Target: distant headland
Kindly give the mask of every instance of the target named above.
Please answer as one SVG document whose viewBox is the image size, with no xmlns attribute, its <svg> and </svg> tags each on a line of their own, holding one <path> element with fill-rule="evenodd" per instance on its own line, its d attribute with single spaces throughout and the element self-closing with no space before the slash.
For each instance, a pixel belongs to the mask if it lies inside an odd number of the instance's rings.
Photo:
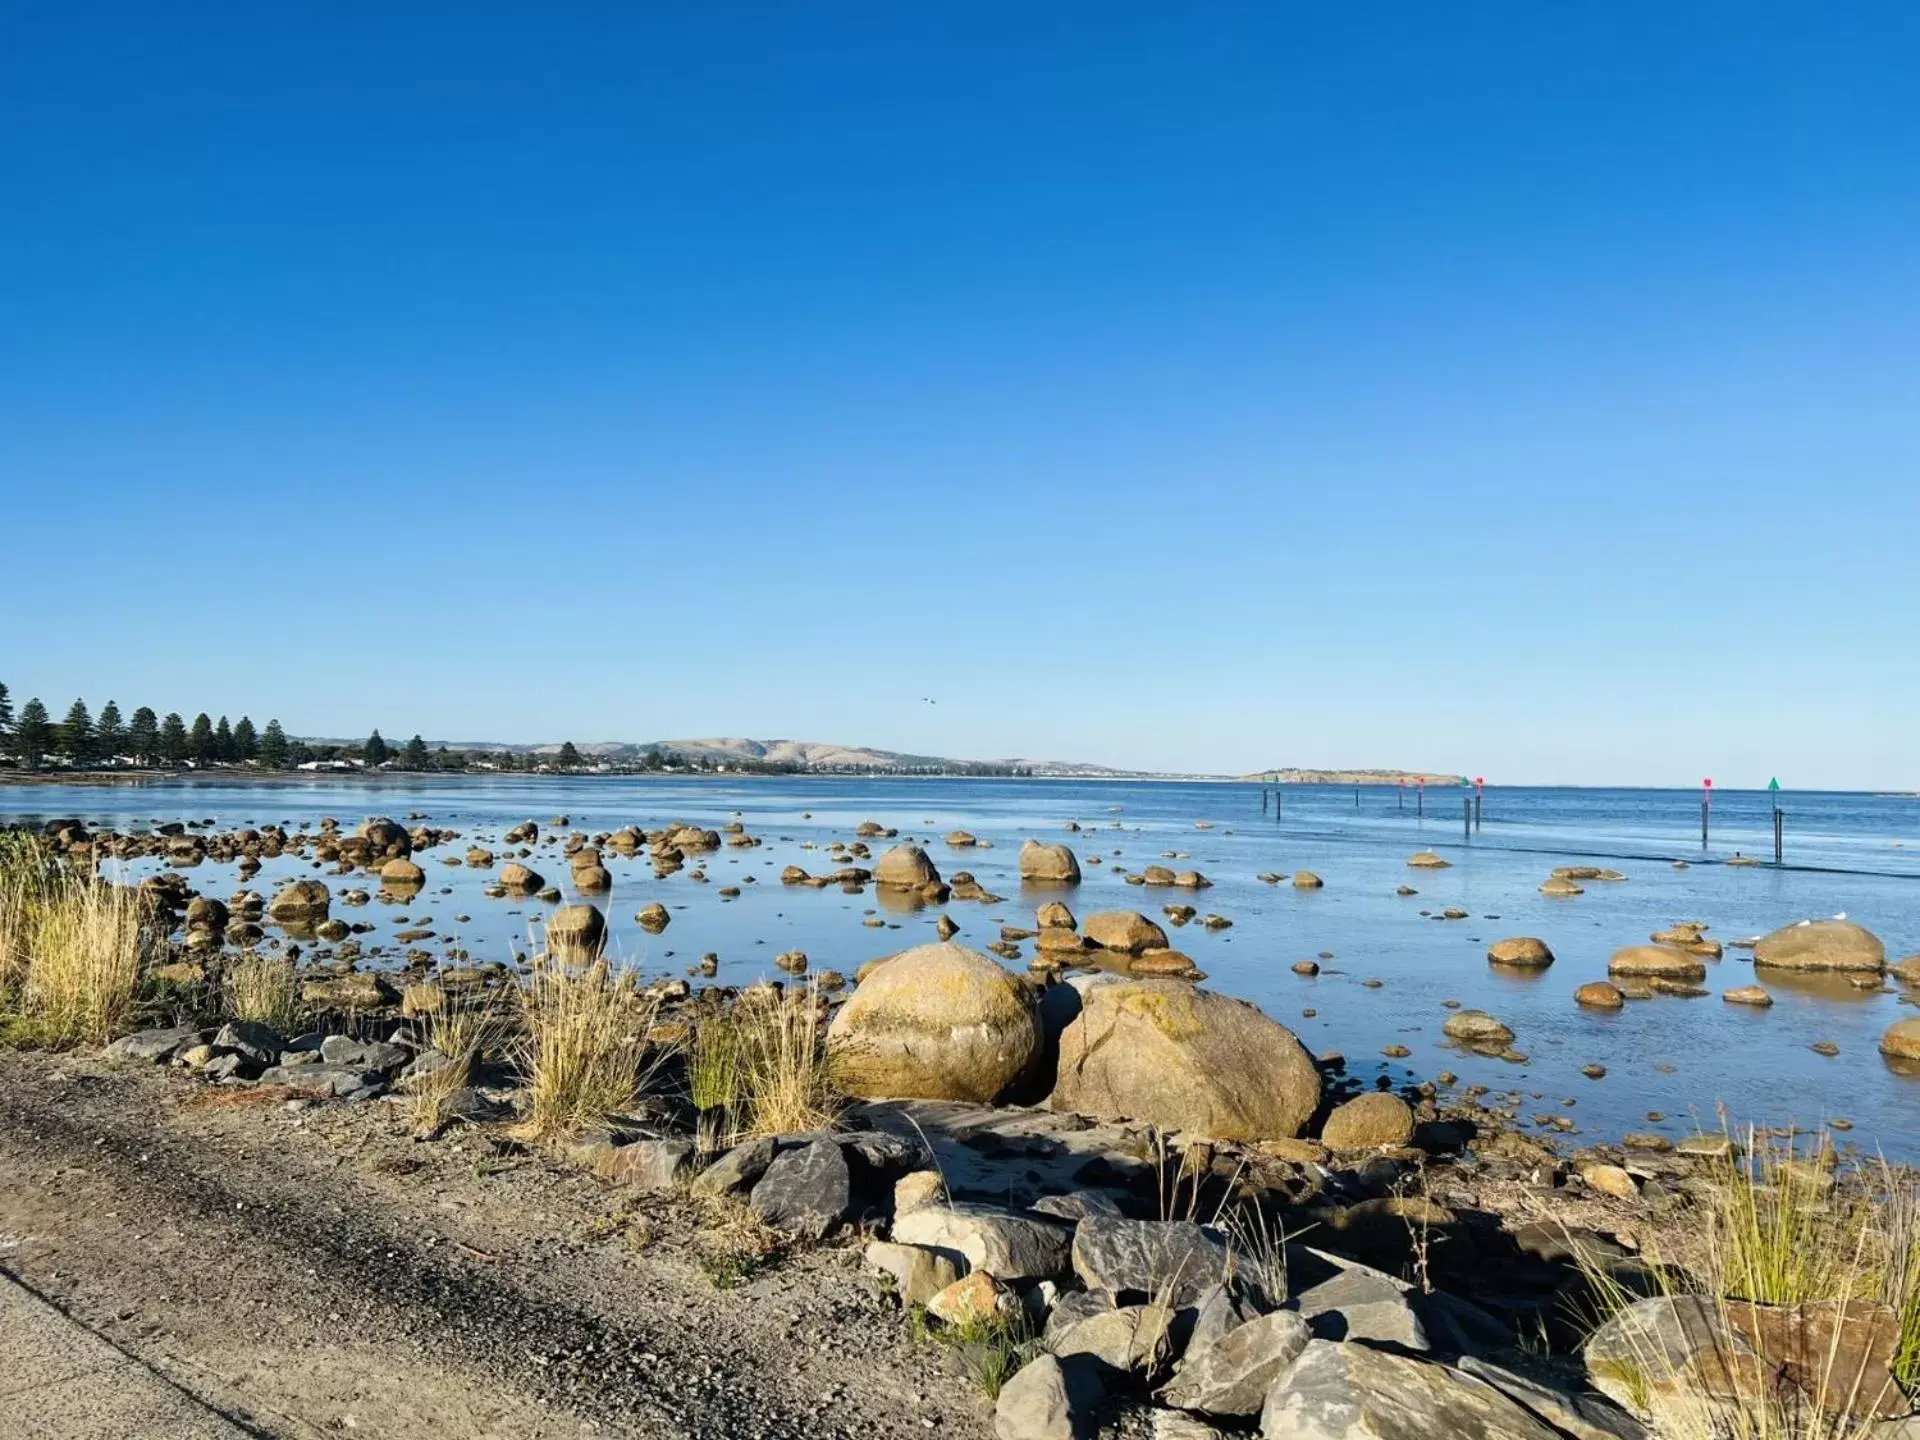
<svg viewBox="0 0 1920 1440">
<path fill-rule="evenodd" d="M 1246 782 L 1275 784 L 1399 785 L 1423 783 L 1437 787 L 1466 785 L 1469 778 L 1457 774 L 1429 771 L 1383 769 L 1316 769 L 1284 767 L 1246 774 L 1236 778 Z"/>
</svg>

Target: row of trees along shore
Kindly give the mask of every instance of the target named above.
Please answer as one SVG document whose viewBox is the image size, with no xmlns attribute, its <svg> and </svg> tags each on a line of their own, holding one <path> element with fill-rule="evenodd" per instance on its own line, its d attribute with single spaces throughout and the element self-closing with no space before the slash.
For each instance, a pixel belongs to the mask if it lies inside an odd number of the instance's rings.
<svg viewBox="0 0 1920 1440">
<path fill-rule="evenodd" d="M 75 699 L 57 723 L 39 697 L 30 698 L 15 709 L 8 687 L 0 682 L 0 756 L 27 770 L 242 766 L 261 769 L 286 769 L 314 761 L 344 760 L 422 770 L 438 768 L 452 757 L 444 747 L 435 755 L 418 736 L 398 748 L 383 741 L 377 730 L 360 746 L 319 745 L 290 738 L 276 718 L 261 731 L 247 715 L 232 723 L 223 715 L 216 720 L 202 711 L 190 723 L 175 711 L 161 716 L 145 705 L 125 716 L 116 700 L 109 699 L 95 715 L 83 699 Z"/>
<path fill-rule="evenodd" d="M 497 772 L 569 771 L 611 769 L 627 772 L 702 772 L 722 769 L 760 773 L 805 773 L 805 767 L 788 762 L 716 761 L 655 746 L 617 765 L 584 760 L 571 740 L 550 755 L 489 749 L 454 750 L 444 746 L 430 748 L 418 734 L 397 747 L 383 739 L 377 728 L 360 744 L 340 744 L 290 738 L 276 718 L 259 731 L 248 715 L 234 723 L 199 712 L 190 723 L 175 711 L 162 716 L 142 705 L 128 719 L 111 698 L 95 714 L 82 699 L 75 699 L 58 723 L 38 696 L 22 703 L 16 713 L 7 687 L 0 683 L 0 765 L 26 770 L 107 770 L 125 768 L 232 768 L 284 770 L 315 763 L 417 771 L 461 772 L 477 768 Z M 1018 774 L 1012 767 L 964 766 L 969 774 Z"/>
</svg>

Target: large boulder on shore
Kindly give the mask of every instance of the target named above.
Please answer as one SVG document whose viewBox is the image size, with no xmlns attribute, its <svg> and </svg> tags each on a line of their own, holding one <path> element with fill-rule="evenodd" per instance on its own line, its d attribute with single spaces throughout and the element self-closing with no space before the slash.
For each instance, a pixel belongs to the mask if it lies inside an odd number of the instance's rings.
<svg viewBox="0 0 1920 1440">
<path fill-rule="evenodd" d="M 1166 949 L 1169 943 L 1165 931 L 1157 924 L 1138 912 L 1124 911 L 1104 911 L 1087 916 L 1082 923 L 1082 933 L 1087 940 L 1104 949 L 1138 955 L 1147 950 Z"/>
<path fill-rule="evenodd" d="M 1082 878 L 1079 864 L 1072 850 L 1064 844 L 1044 843 L 1029 839 L 1023 843 L 1019 855 L 1019 868 L 1021 880 L 1026 883 L 1043 884 L 1078 884 Z"/>
<path fill-rule="evenodd" d="M 1895 1021 L 1884 1034 L 1879 1044 L 1880 1052 L 1889 1058 L 1908 1061 L 1920 1061 L 1920 1018 L 1909 1018 Z"/>
<path fill-rule="evenodd" d="M 1754 946 L 1753 957 L 1756 965 L 1799 971 L 1882 973 L 1885 968 L 1885 949 L 1880 939 L 1861 926 L 1847 920 L 1831 919 L 1803 922 L 1778 929 L 1761 938 Z"/>
<path fill-rule="evenodd" d="M 1538 970 L 1550 966 L 1555 958 L 1545 942 L 1535 937 L 1513 937 L 1494 942 L 1486 953 L 1490 964 L 1508 968 Z"/>
<path fill-rule="evenodd" d="M 1261 1435 L 1289 1440 L 1358 1440 L 1362 1437 L 1428 1437 L 1432 1440 L 1561 1440 L 1562 1433 L 1485 1381 L 1457 1369 L 1411 1355 L 1344 1340 L 1312 1339 L 1274 1380 L 1261 1408 Z"/>
<path fill-rule="evenodd" d="M 1351 1151 L 1408 1145 L 1414 1136 L 1415 1118 L 1411 1109 L 1403 1099 L 1389 1092 L 1374 1091 L 1362 1094 L 1336 1107 L 1327 1118 L 1322 1134 L 1323 1143 L 1333 1151 Z"/>
<path fill-rule="evenodd" d="M 389 890 L 415 890 L 425 885 L 425 874 L 421 867 L 408 858 L 397 857 L 386 860 L 378 870 L 383 887 Z"/>
<path fill-rule="evenodd" d="M 1032 989 L 1024 980 L 984 955 L 955 943 L 919 946 L 876 963 L 865 971 L 852 997 L 834 1014 L 827 1040 L 837 1081 L 848 1094 L 864 1098 L 924 1098 L 984 1103 L 992 1101 L 1028 1068 L 1042 1040 Z"/>
<path fill-rule="evenodd" d="M 1648 944 L 1625 947 L 1615 952 L 1608 962 L 1609 975 L 1643 979 L 1669 979 L 1696 983 L 1705 978 L 1705 965 L 1698 957 L 1672 946 Z"/>
<path fill-rule="evenodd" d="M 920 890 L 940 882 L 939 873 L 927 853 L 918 846 L 902 843 L 881 856 L 872 873 L 877 884 L 897 889 Z"/>
<path fill-rule="evenodd" d="M 274 897 L 268 908 L 269 917 L 279 923 L 310 924 L 326 919 L 330 909 L 330 893 L 323 881 L 311 879 L 302 879 L 291 882 Z"/>
<path fill-rule="evenodd" d="M 360 828 L 359 835 L 365 841 L 372 857 L 403 858 L 412 854 L 411 836 L 405 828 L 390 818 L 374 817 L 368 819 Z"/>
<path fill-rule="evenodd" d="M 1577 988 L 1574 997 L 1577 1004 L 1591 1009 L 1615 1010 L 1622 1008 L 1625 1002 L 1624 992 L 1618 986 L 1606 981 L 1586 982 Z"/>
<path fill-rule="evenodd" d="M 1483 1011 L 1466 1009 L 1450 1014 L 1442 1025 L 1443 1033 L 1447 1038 L 1470 1048 L 1499 1048 L 1510 1044 L 1514 1038 L 1514 1032 L 1506 1023 Z"/>
<path fill-rule="evenodd" d="M 1058 1070 L 1050 1107 L 1105 1119 L 1126 1119 L 1223 1141 L 1295 1138 L 1319 1104 L 1321 1085 L 1318 1069 L 1295 1036 L 1251 1005 L 1171 978 L 1128 978 L 1089 985 L 1082 994 L 1082 1009 L 1060 1036 Z"/>
</svg>

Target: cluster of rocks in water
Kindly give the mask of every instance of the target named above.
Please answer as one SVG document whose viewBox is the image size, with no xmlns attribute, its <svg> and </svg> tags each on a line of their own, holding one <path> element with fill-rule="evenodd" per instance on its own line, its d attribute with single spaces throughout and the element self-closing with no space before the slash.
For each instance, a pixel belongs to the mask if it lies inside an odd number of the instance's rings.
<svg viewBox="0 0 1920 1440">
<path fill-rule="evenodd" d="M 510 983 L 508 966 L 473 964 L 458 946 L 432 952 L 418 943 L 435 937 L 430 927 L 399 931 L 398 941 L 411 944 L 396 964 L 365 937 L 374 925 L 334 914 L 372 899 L 365 883 L 333 893 L 321 878 L 293 879 L 270 898 L 243 887 L 225 900 L 192 892 L 183 872 L 201 861 L 234 861 L 244 881 L 266 859 L 292 854 L 345 876 L 365 875 L 385 900 L 404 900 L 425 888 L 427 853 L 453 844 L 457 832 L 375 817 L 350 834 L 329 818 L 313 830 L 267 826 L 221 832 L 209 822 L 163 824 L 139 833 L 90 832 L 76 820 L 56 820 L 45 827 L 56 843 L 78 857 L 162 858 L 170 867 L 139 883 L 146 912 L 181 934 L 182 955 L 160 978 L 188 983 L 205 977 L 208 958 L 223 946 L 251 950 L 273 925 L 285 933 L 287 957 L 298 959 L 302 940 L 317 942 L 302 986 L 305 1004 L 357 1012 L 400 1003 L 409 1015 L 437 1010 L 451 993 Z M 749 849 L 761 843 L 736 819 L 717 829 L 680 822 L 652 831 L 633 826 L 594 835 L 564 831 L 567 817 L 557 816 L 546 833 L 531 819 L 505 831 L 497 851 L 474 844 L 440 864 L 495 870 L 486 893 L 561 902 L 563 893 L 527 863 L 544 842 L 566 864 L 574 891 L 590 899 L 611 889 L 605 855 L 647 856 L 662 878 L 722 847 Z M 1007 961 L 1022 960 L 1030 943 L 1029 973 L 1050 990 L 1064 978 L 1076 995 L 1091 988 L 1087 975 L 1204 980 L 1192 957 L 1173 947 L 1163 924 L 1135 911 L 1101 910 L 1078 921 L 1063 899 L 1040 905 L 1033 926 L 1004 925 L 986 948 Z M 785 886 L 879 891 L 892 904 L 999 903 L 968 871 L 945 879 L 923 846 L 901 841 L 874 859 L 867 841 L 895 839 L 895 830 L 868 820 L 830 852 L 841 865 L 817 875 L 791 864 L 778 877 Z M 1707 967 L 1724 953 L 1703 922 L 1683 920 L 1613 954 L 1606 979 L 1578 986 L 1574 998 L 1582 1007 L 1611 1008 L 1651 996 L 1704 996 Z M 1920 956 L 1889 968 L 1881 942 L 1857 924 L 1839 919 L 1801 923 L 1735 946 L 1751 950 L 1756 971 L 1835 975 L 1862 989 L 1882 986 L 1887 974 L 1920 985 Z M 545 945 L 559 957 L 575 961 L 600 954 L 607 931 L 598 905 L 559 904 L 545 918 Z M 1082 881 L 1081 861 L 1069 845 L 1028 839 L 1017 856 L 1023 886 L 1069 890 Z M 1471 1012 L 1446 1018 L 1446 1038 L 1476 1051 L 1524 1060 L 1506 1026 Z M 1540 972 L 1555 960 L 1544 940 L 1523 936 L 1497 941 L 1486 954 L 1495 968 Z M 1127 883 L 1200 892 L 1211 884 L 1204 874 L 1155 864 L 1131 874 L 1112 867 Z M 1920 1020 L 1901 1020 L 1889 1027 L 1879 1048 L 1896 1065 L 1920 1064 Z M 1623 881 L 1625 875 L 1595 865 L 1556 868 L 1543 890 L 1575 895 L 1584 883 Z M 1167 926 L 1229 927 L 1232 920 L 1174 901 L 1161 907 Z M 1759 1008 L 1772 1004 L 1764 985 L 1727 987 L 1726 1002 Z M 655 900 L 634 917 L 643 930 L 659 935 L 672 921 L 667 907 Z M 789 975 L 809 973 L 807 956 L 788 950 L 775 963 Z M 1409 868 L 1438 871 L 1450 863 L 1432 851 L 1410 855 Z M 956 830 L 945 841 L 954 850 L 984 848 L 976 836 Z M 1291 878 L 1299 889 L 1322 888 L 1321 877 L 1302 870 Z M 711 976 L 718 960 L 708 955 L 688 973 Z M 942 914 L 938 933 L 949 939 L 959 927 Z M 820 973 L 821 989 L 843 983 L 836 972 Z M 1302 975 L 1317 974 L 1318 961 L 1295 964 Z M 1049 1002 L 1055 1009 L 1080 1003 L 1062 996 Z M 1451 908 L 1435 918 L 1465 917 Z"/>
<path fill-rule="evenodd" d="M 1733 946 L 1750 952 L 1757 978 L 1772 972 L 1783 977 L 1827 977 L 1858 990 L 1882 990 L 1890 977 L 1909 987 L 1920 987 L 1920 955 L 1889 965 L 1882 941 L 1870 931 L 1851 920 L 1836 919 L 1800 921 L 1751 940 L 1729 942 Z M 1608 963 L 1609 980 L 1584 983 L 1574 994 L 1579 1005 L 1600 1009 L 1618 1009 L 1628 1002 L 1662 995 L 1686 998 L 1706 997 L 1709 962 L 1720 961 L 1726 947 L 1708 936 L 1705 922 L 1681 921 L 1651 935 L 1649 943 L 1624 947 L 1614 952 Z M 1920 1060 L 1920 1018 L 1896 1020 L 1883 1035 L 1878 1049 L 1896 1069 Z M 1773 1004 L 1772 994 L 1758 981 L 1722 990 L 1724 1002 L 1763 1009 Z"/>
<path fill-rule="evenodd" d="M 365 875 L 384 900 L 404 900 L 426 887 L 428 852 L 451 846 L 457 832 L 375 817 L 350 834 L 329 818 L 313 830 L 267 826 L 219 832 L 210 821 L 162 824 L 142 833 L 91 832 L 76 820 L 55 820 L 45 827 L 56 843 L 80 858 L 163 858 L 169 868 L 140 882 L 140 897 L 149 914 L 180 931 L 183 954 L 160 978 L 188 983 L 205 978 L 208 959 L 222 948 L 252 949 L 273 925 L 285 933 L 287 957 L 300 958 L 300 941 L 316 941 L 303 988 L 306 1004 L 358 1011 L 401 1002 L 416 1014 L 438 1007 L 447 992 L 508 983 L 507 966 L 475 966 L 457 945 L 435 953 L 418 943 L 435 938 L 431 927 L 399 931 L 399 964 L 365 937 L 375 926 L 333 913 L 373 899 L 365 883 L 334 892 L 319 878 L 293 879 L 270 898 L 244 886 L 225 900 L 193 892 L 183 872 L 202 861 L 233 861 L 244 881 L 268 858 L 292 855 L 345 876 Z M 661 878 L 723 847 L 750 849 L 762 843 L 736 819 L 717 829 L 681 822 L 650 831 L 634 826 L 593 835 L 565 830 L 566 816 L 555 816 L 546 833 L 531 819 L 505 831 L 497 851 L 477 845 L 438 857 L 441 864 L 493 870 L 488 895 L 536 897 L 559 906 L 545 918 L 545 944 L 568 960 L 598 955 L 606 937 L 605 916 L 594 904 L 559 905 L 564 893 L 530 865 L 536 845 L 556 849 L 575 891 L 591 901 L 612 888 L 605 856 L 647 856 Z M 1102 911 L 1078 921 L 1062 900 L 1040 906 L 1034 927 L 1005 925 L 986 948 L 1009 962 L 1025 959 L 1037 980 L 1054 983 L 1067 969 L 1197 981 L 1205 978 L 1191 957 L 1171 945 L 1163 925 L 1135 911 Z M 901 841 L 874 859 L 868 840 L 895 840 L 896 830 L 867 820 L 851 840 L 830 846 L 838 867 L 818 874 L 790 864 L 779 877 L 783 885 L 862 892 L 873 886 L 891 906 L 1002 901 L 964 870 L 945 879 L 923 846 Z M 1724 953 L 1703 922 L 1683 921 L 1613 954 L 1607 980 L 1581 985 L 1574 997 L 1585 1008 L 1611 1008 L 1655 996 L 1705 996 L 1707 967 Z M 1888 974 L 1920 985 L 1920 957 L 1889 967 L 1881 943 L 1857 924 L 1834 920 L 1802 923 L 1735 946 L 1750 949 L 1757 970 L 1835 975 L 1860 988 L 1879 987 Z M 1069 889 L 1082 881 L 1081 861 L 1069 845 L 1028 839 L 1017 856 L 1023 886 Z M 1504 969 L 1542 972 L 1555 958 L 1543 940 L 1523 935 L 1494 943 L 1488 963 Z M 1111 869 L 1129 884 L 1201 891 L 1211 884 L 1203 873 L 1154 864 L 1129 874 L 1116 863 Z M 1455 1015 L 1446 1021 L 1447 1038 L 1484 1052 L 1524 1059 L 1497 1027 L 1469 1036 L 1470 1020 Z M 1579 894 L 1583 884 L 1626 880 L 1617 870 L 1578 865 L 1556 868 L 1542 889 L 1558 895 Z M 1879 1048 L 1896 1065 L 1920 1064 L 1920 1020 L 1902 1020 L 1889 1027 Z M 1174 901 L 1161 907 L 1167 925 L 1226 929 L 1232 920 Z M 1726 1002 L 1764 1008 L 1773 998 L 1756 982 L 1725 989 Z M 643 930 L 659 935 L 672 921 L 667 908 L 655 900 L 634 917 Z M 1431 850 L 1409 856 L 1409 868 L 1438 871 L 1451 863 Z M 808 974 L 806 956 L 789 950 L 776 963 L 790 975 Z M 991 848 L 964 830 L 944 837 L 954 850 Z M 1321 877 L 1303 870 L 1291 878 L 1298 889 L 1322 888 Z M 707 955 L 689 974 L 712 975 L 718 959 Z M 948 939 L 959 927 L 943 914 L 936 928 Z M 1302 975 L 1318 973 L 1316 960 L 1293 966 Z M 1435 919 L 1465 918 L 1465 910 L 1449 909 Z"/>
</svg>

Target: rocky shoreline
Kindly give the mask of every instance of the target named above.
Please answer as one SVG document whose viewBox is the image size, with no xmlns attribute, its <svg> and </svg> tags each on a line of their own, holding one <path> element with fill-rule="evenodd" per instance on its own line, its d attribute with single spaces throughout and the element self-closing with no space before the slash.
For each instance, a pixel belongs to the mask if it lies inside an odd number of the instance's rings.
<svg viewBox="0 0 1920 1440">
<path fill-rule="evenodd" d="M 45 827 L 64 864 L 160 856 L 175 865 L 140 882 L 137 905 L 177 956 L 152 967 L 145 1006 L 172 1013 L 105 1046 L 108 1065 L 167 1067 L 195 1091 L 289 1110 L 374 1104 L 428 1146 L 473 1134 L 537 1139 L 541 1163 L 586 1171 L 615 1192 L 732 1216 L 750 1240 L 713 1264 L 726 1277 L 811 1246 L 857 1254 L 908 1324 L 955 1347 L 994 1397 L 999 1440 L 1119 1433 L 1336 1437 L 1397 1433 L 1411 1405 L 1428 1436 L 1627 1437 L 1670 1429 L 1675 1405 L 1730 1411 L 1753 1401 L 1744 1368 L 1768 1371 L 1763 1403 L 1822 1416 L 1836 1407 L 1830 1364 L 1810 1379 L 1809 1302 L 1708 1301 L 1684 1278 L 1742 1166 L 1742 1147 L 1782 1143 L 1824 1208 L 1884 1185 L 1821 1138 L 1641 1135 L 1561 1154 L 1543 1117 L 1521 1132 L 1522 1099 L 1437 1077 L 1399 1087 L 1350 1079 L 1342 1056 L 1313 1054 L 1254 1006 L 1207 990 L 1159 923 L 1136 911 L 1071 912 L 1080 860 L 1067 845 L 1027 842 L 1018 861 L 1023 884 L 1059 887 L 1027 926 L 1002 929 L 1001 958 L 1034 952 L 1027 975 L 950 940 L 909 948 L 842 976 L 782 955 L 791 982 L 738 988 L 619 976 L 603 957 L 604 916 L 588 902 L 549 911 L 527 970 L 422 952 L 398 972 L 362 968 L 353 926 L 332 909 L 419 893 L 433 861 L 491 871 L 497 892 L 561 896 L 532 863 L 564 865 L 581 895 L 604 891 L 606 854 L 646 855 L 662 878 L 758 841 L 739 823 L 583 834 L 527 821 L 492 838 L 375 818 L 357 829 L 217 831 L 180 824 L 136 834 L 91 833 L 71 820 Z M 514 1018 L 542 984 L 581 985 L 617 1014 L 626 1103 L 542 1128 L 544 1038 L 508 1038 Z M 829 849 L 834 869 L 783 871 L 787 887 L 877 888 L 913 905 L 996 899 L 962 870 L 944 878 L 926 850 L 871 822 Z M 1844 1409 L 1889 1425 L 1909 1412 L 1900 1307 L 1847 1294 L 1823 1334 L 1846 1358 Z M 745 1082 L 711 1098 L 712 1037 L 767 1033 L 797 1048 L 814 1128 L 769 1126 Z M 1885 954 L 1857 925 L 1792 926 L 1755 944 L 1765 964 L 1882 978 Z M 1695 980 L 1705 927 L 1682 923 L 1615 957 L 1612 1003 Z M 252 865 L 293 852 L 350 879 L 338 894 L 318 878 L 222 900 L 193 893 L 181 871 L 206 858 Z M 221 1012 L 271 926 L 299 1000 L 283 1021 Z M 1461 1009 L 1445 1025 L 1453 1045 L 1507 1055 L 1516 1038 L 1495 1016 Z M 1200 872 L 1150 864 L 1127 882 L 1198 897 L 1210 884 Z M 1541 941 L 1517 936 L 1492 947 L 1489 964 L 1541 969 L 1553 962 Z M 1176 900 L 1163 908 L 1175 925 L 1195 922 L 1198 908 Z M 461 1030 L 461 1016 L 504 1020 L 507 1030 Z M 1644 1350 L 1656 1342 L 1665 1371 L 1648 1378 Z M 1609 877 L 1570 870 L 1551 878 L 1573 885 Z"/>
</svg>

